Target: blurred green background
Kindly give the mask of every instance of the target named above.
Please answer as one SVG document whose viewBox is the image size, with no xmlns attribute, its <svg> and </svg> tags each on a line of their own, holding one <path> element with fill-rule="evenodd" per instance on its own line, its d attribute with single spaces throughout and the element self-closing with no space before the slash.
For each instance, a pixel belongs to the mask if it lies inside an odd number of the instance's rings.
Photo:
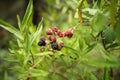
<svg viewBox="0 0 120 80">
<path fill-rule="evenodd" d="M 9 53 L 10 54 L 8 50 L 9 45 L 9 41 L 12 40 L 13 36 L 8 32 L 0 27 L 0 80 L 15 80 L 14 75 L 15 73 L 10 70 L 9 68 L 13 66 L 15 64 L 10 62 L 6 60 L 5 59 L 5 58 L 9 58 L 10 57 Z M 10 23 L 11 24 L 16 26 L 17 24 L 16 14 L 20 14 L 20 16 L 23 16 L 25 9 L 25 0 L 0 0 L 0 19 L 2 19 Z M 9 78 L 10 79 L 5 79 L 5 75 L 6 77 L 8 74 Z"/>
</svg>

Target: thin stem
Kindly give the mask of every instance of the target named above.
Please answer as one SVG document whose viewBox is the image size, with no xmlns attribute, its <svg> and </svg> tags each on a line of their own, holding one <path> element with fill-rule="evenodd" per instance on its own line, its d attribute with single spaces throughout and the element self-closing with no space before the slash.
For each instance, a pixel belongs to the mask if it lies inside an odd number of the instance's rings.
<svg viewBox="0 0 120 80">
<path fill-rule="evenodd" d="M 76 29 L 78 26 L 79 25 L 82 23 L 79 23 L 77 24 L 73 27 L 72 28 L 71 30 L 74 30 L 72 31 L 76 30 Z"/>
<path fill-rule="evenodd" d="M 104 49 L 107 51 L 106 49 L 105 42 L 103 38 L 103 34 L 101 30 L 100 35 L 101 33 L 102 42 Z"/>
<path fill-rule="evenodd" d="M 108 68 L 106 67 L 104 67 L 104 71 L 103 80 L 108 80 Z"/>
<path fill-rule="evenodd" d="M 26 80 L 30 80 L 30 74 L 28 72 Z"/>
<path fill-rule="evenodd" d="M 57 75 L 64 79 L 65 80 L 69 80 L 67 77 L 62 74 L 58 72 L 55 72 L 56 76 Z M 55 73 L 54 72 L 52 72 L 50 73 Z"/>
<path fill-rule="evenodd" d="M 42 56 L 40 60 L 39 58 L 39 61 L 35 63 L 32 67 L 33 68 L 34 68 L 44 59 L 44 55 L 43 58 Z"/>
<path fill-rule="evenodd" d="M 110 68 L 110 72 L 108 75 L 108 72 L 109 70 L 105 65 L 104 70 L 103 80 L 108 80 L 108 77 L 110 73 L 110 75 L 112 78 L 111 74 L 112 76 L 113 74 L 112 68 Z M 107 48 L 106 47 L 105 41 L 104 41 L 102 32 L 101 31 L 102 42 L 104 49 L 108 52 Z M 107 59 L 106 60 L 107 62 Z"/>
<path fill-rule="evenodd" d="M 32 61 L 33 63 L 32 64 L 34 65 L 34 57 L 32 53 L 32 51 L 30 51 L 31 57 L 32 57 Z"/>
</svg>

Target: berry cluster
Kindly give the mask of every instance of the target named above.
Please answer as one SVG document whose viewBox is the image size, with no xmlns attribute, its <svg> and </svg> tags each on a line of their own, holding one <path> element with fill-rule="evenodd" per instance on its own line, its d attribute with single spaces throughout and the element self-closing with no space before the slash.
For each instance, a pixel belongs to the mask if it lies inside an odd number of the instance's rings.
<svg viewBox="0 0 120 80">
<path fill-rule="evenodd" d="M 39 41 L 38 44 L 40 46 L 45 46 L 50 44 L 53 51 L 54 50 L 61 50 L 63 46 L 63 43 L 60 42 L 59 44 L 57 41 L 57 39 L 60 38 L 66 37 L 71 38 L 73 35 L 73 30 L 69 29 L 63 32 L 56 27 L 52 27 L 51 29 L 46 30 L 46 33 L 48 36 L 46 40 L 44 36 L 41 36 Z"/>
<path fill-rule="evenodd" d="M 60 37 L 66 37 L 71 38 L 73 34 L 73 30 L 69 29 L 64 32 L 60 31 L 57 27 L 52 27 L 52 29 L 50 29 L 46 30 L 46 34 L 49 35 L 56 35 Z"/>
</svg>

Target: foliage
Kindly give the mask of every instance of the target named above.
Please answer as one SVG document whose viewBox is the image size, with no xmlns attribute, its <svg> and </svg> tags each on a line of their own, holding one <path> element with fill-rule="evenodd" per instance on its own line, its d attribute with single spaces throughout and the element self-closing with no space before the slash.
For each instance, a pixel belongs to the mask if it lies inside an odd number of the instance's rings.
<svg viewBox="0 0 120 80">
<path fill-rule="evenodd" d="M 113 0 L 105 2 L 106 1 L 102 0 L 101 1 L 99 5 L 97 1 L 93 3 L 92 7 L 89 5 L 92 5 L 85 0 L 75 1 L 74 0 L 68 1 L 66 0 L 62 2 L 60 2 L 64 4 L 60 4 L 59 0 L 55 0 L 55 5 L 50 4 L 51 0 L 47 0 L 49 5 L 54 6 L 55 9 L 48 8 L 48 15 L 47 13 L 43 13 L 44 19 L 42 19 L 38 25 L 38 26 L 33 25 L 32 21 L 33 9 L 33 2 L 34 1 L 30 0 L 24 16 L 22 22 L 19 16 L 17 16 L 19 29 L 18 29 L 2 20 L 0 20 L 0 27 L 1 27 L 7 30 L 12 33 L 16 37 L 13 39 L 17 40 L 11 42 L 11 48 L 9 48 L 11 55 L 11 56 L 15 57 L 10 59 L 10 60 L 19 64 L 12 66 L 12 70 L 16 72 L 16 78 L 22 80 L 103 80 L 113 80 L 118 79 L 109 75 L 112 74 L 111 70 L 115 71 L 116 69 L 120 67 L 119 61 L 120 53 L 119 54 L 120 48 L 120 37 L 119 33 L 120 27 L 119 22 L 120 24 L 120 2 L 117 0 L 113 1 Z M 61 30 L 65 30 L 69 28 L 68 26 L 74 27 L 75 26 L 76 28 L 71 39 L 65 38 L 63 39 L 64 43 L 64 45 L 61 51 L 50 52 L 47 50 L 43 51 L 45 52 L 40 52 L 39 48 L 40 48 L 37 44 L 38 40 L 39 42 L 39 37 L 42 35 L 46 36 L 44 32 L 45 29 L 53 26 L 54 25 L 58 26 Z M 74 4 L 77 4 L 78 2 L 78 7 L 76 6 L 77 9 L 75 14 L 75 9 Z M 7 72 L 5 73 L 5 77 L 4 79 L 8 80 L 7 76 Z M 73 17 L 73 13 L 75 15 L 76 19 Z M 57 10 L 59 10 L 62 12 L 57 12 Z M 115 11 L 114 12 L 111 10 L 115 9 Z M 42 25 L 44 22 L 44 26 Z M 118 16 L 117 18 L 115 17 Z"/>
</svg>

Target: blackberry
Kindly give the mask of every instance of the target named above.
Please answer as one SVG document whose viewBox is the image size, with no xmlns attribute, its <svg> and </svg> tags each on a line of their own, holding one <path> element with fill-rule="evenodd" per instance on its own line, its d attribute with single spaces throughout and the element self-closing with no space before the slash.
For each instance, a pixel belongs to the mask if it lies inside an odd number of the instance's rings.
<svg viewBox="0 0 120 80">
<path fill-rule="evenodd" d="M 58 44 L 54 42 L 52 43 L 51 44 L 52 49 L 57 50 L 58 50 Z"/>
<path fill-rule="evenodd" d="M 45 46 L 46 44 L 44 40 L 40 40 L 38 43 L 39 46 Z"/>
</svg>

